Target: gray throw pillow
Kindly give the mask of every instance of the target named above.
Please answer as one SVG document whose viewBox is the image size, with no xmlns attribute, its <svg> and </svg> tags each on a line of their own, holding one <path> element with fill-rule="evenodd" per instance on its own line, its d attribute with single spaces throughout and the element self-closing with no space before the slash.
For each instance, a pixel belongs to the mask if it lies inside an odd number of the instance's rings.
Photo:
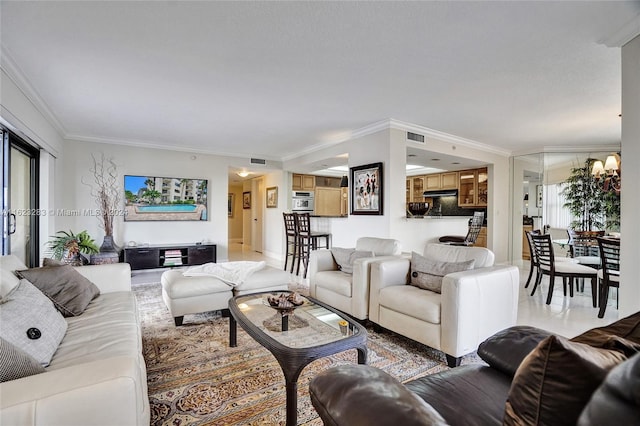
<svg viewBox="0 0 640 426">
<path fill-rule="evenodd" d="M 15 271 L 20 278 L 25 278 L 52 300 L 56 307 L 65 317 L 76 316 L 82 314 L 91 301 L 100 294 L 99 288 L 89 280 L 78 272 L 71 265 L 64 265 L 60 266 L 47 266 L 19 271 Z"/>
<path fill-rule="evenodd" d="M 31 356 L 19 348 L 4 339 L 0 337 L 0 383 L 17 379 L 41 373 L 45 371 L 44 367 L 36 360 Z"/>
<path fill-rule="evenodd" d="M 374 253 L 370 251 L 360 251 L 350 248 L 341 248 L 335 247 L 331 248 L 331 252 L 338 266 L 339 270 L 346 273 L 351 274 L 353 273 L 353 262 L 357 259 L 361 258 L 374 257 Z"/>
<path fill-rule="evenodd" d="M 427 258 L 412 251 L 411 266 L 411 280 L 410 284 L 420 288 L 436 292 L 441 294 L 442 281 L 443 277 L 448 274 L 472 269 L 475 263 L 474 259 L 461 262 L 443 262 Z"/>
<path fill-rule="evenodd" d="M 41 365 L 46 367 L 57 349 L 67 330 L 67 323 L 60 313 L 56 309 L 51 301 L 40 291 L 25 279 L 21 279 L 18 285 L 6 296 L 0 302 L 0 336 L 12 344 L 16 346 L 37 360 Z"/>
</svg>

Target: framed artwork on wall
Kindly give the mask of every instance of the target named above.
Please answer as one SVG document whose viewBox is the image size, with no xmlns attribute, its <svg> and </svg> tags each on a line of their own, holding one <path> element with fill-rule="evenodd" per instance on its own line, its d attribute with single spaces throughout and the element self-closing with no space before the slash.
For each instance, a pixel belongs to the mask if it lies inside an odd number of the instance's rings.
<svg viewBox="0 0 640 426">
<path fill-rule="evenodd" d="M 382 215 L 383 211 L 382 162 L 350 168 L 351 180 L 350 178 L 351 188 L 351 215 Z"/>
<path fill-rule="evenodd" d="M 233 193 L 229 193 L 228 196 L 228 217 L 231 218 L 233 217 L 234 199 L 234 195 Z"/>
<path fill-rule="evenodd" d="M 536 207 L 538 208 L 542 207 L 543 201 L 543 185 L 537 185 L 536 188 L 536 194 L 537 192 L 536 201 Z"/>
<path fill-rule="evenodd" d="M 251 192 L 243 192 L 243 209 L 250 209 L 251 207 Z"/>
<path fill-rule="evenodd" d="M 278 190 L 277 186 L 275 187 L 270 187 L 266 188 L 266 207 L 269 208 L 276 208 L 278 203 Z"/>
</svg>

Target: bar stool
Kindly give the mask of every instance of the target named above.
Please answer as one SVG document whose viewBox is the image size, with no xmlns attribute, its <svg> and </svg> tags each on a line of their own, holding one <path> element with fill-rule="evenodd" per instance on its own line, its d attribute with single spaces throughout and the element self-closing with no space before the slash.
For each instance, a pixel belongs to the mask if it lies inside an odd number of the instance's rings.
<svg viewBox="0 0 640 426">
<path fill-rule="evenodd" d="M 325 238 L 325 248 L 330 248 L 330 242 L 331 234 L 326 232 L 311 232 L 310 217 L 309 213 L 303 213 L 301 214 L 295 214 L 295 222 L 297 239 L 298 265 L 297 263 L 296 275 L 299 275 L 300 269 L 300 263 L 304 261 L 304 278 L 306 278 L 310 253 L 310 251 L 318 248 L 318 238 Z"/>
<path fill-rule="evenodd" d="M 294 213 L 287 213 L 283 212 L 284 224 L 285 224 L 286 246 L 286 250 L 284 270 L 286 271 L 289 257 L 291 256 L 291 268 L 290 272 L 293 273 L 295 263 L 298 249 L 298 240 L 296 232 L 295 215 Z"/>
</svg>

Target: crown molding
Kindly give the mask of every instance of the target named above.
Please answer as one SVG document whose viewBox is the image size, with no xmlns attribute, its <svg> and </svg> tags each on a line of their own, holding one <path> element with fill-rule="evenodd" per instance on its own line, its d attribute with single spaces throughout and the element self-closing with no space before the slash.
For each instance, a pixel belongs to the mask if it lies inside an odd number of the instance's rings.
<svg viewBox="0 0 640 426">
<path fill-rule="evenodd" d="M 77 135 L 70 134 L 65 136 L 65 141 L 73 141 L 95 143 L 133 147 L 174 151 L 189 153 L 213 155 L 227 157 L 248 159 L 258 157 L 270 161 L 280 162 L 280 159 L 259 154 L 243 154 L 227 152 L 215 151 L 204 149 L 189 148 L 189 147 L 159 144 L 151 141 L 131 139 L 123 139 Z"/>
<path fill-rule="evenodd" d="M 376 122 L 352 131 L 347 131 L 340 134 L 321 143 L 312 146 L 302 151 L 283 157 L 282 161 L 288 161 L 337 144 L 369 135 L 385 130 L 392 129 L 407 131 L 424 135 L 429 137 L 488 152 L 507 157 L 511 156 L 511 151 L 499 148 L 472 140 L 442 132 L 422 126 L 390 118 Z"/>
<path fill-rule="evenodd" d="M 57 131 L 60 136 L 64 138 L 66 134 L 66 130 L 59 120 L 26 77 L 25 74 L 16 63 L 9 51 L 4 45 L 0 45 L 0 67 L 21 92 L 29 101 L 43 116 L 52 126 Z"/>
<path fill-rule="evenodd" d="M 389 119 L 389 123 L 391 128 L 407 131 L 424 135 L 425 136 L 460 145 L 470 148 L 474 148 L 486 152 L 490 152 L 502 156 L 509 157 L 513 153 L 510 151 L 476 141 L 439 131 L 422 126 L 393 119 Z"/>
<path fill-rule="evenodd" d="M 608 47 L 621 47 L 632 40 L 636 37 L 640 35 L 640 14 L 632 19 L 615 32 L 598 41 L 599 44 L 602 44 Z"/>
<path fill-rule="evenodd" d="M 620 151 L 621 147 L 621 144 L 603 144 L 601 145 L 592 145 L 570 146 L 546 146 L 517 151 L 512 152 L 512 156 L 519 156 L 544 153 L 571 153 L 600 152 L 605 152 L 609 151 L 614 152 Z"/>
</svg>

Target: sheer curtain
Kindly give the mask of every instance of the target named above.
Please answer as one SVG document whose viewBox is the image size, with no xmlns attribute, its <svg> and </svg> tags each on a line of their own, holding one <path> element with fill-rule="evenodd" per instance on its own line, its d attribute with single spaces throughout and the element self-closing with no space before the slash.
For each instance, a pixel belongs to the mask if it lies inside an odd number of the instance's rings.
<svg viewBox="0 0 640 426">
<path fill-rule="evenodd" d="M 569 209 L 563 207 L 566 201 L 565 197 L 561 194 L 566 184 L 562 183 L 557 184 L 545 185 L 544 188 L 546 192 L 546 207 L 544 210 L 545 219 L 544 220 L 546 224 L 553 228 L 568 228 L 572 220 L 572 217 Z"/>
</svg>

